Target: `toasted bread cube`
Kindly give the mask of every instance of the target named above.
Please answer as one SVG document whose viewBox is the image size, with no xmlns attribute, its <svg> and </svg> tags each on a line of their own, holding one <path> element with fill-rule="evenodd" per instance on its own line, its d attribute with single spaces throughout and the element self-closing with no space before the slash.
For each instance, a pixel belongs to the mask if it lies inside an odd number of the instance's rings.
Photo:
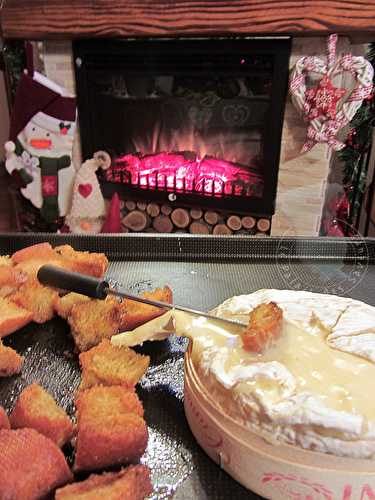
<svg viewBox="0 0 375 500">
<path fill-rule="evenodd" d="M 130 348 L 113 346 L 109 340 L 105 338 L 98 346 L 94 347 L 88 351 L 80 354 L 79 358 L 82 369 L 82 378 L 80 388 L 81 390 L 86 389 L 98 384 L 107 385 L 121 385 L 127 388 L 133 387 L 137 384 L 148 368 L 150 360 L 149 356 L 140 355 Z"/>
<path fill-rule="evenodd" d="M 101 499 L 112 500 L 143 500 L 152 493 L 153 489 L 150 478 L 150 471 L 148 467 L 144 465 L 132 465 L 118 472 L 99 475 L 92 474 L 87 480 L 67 486 L 56 491 L 55 500 L 97 500 Z"/>
<path fill-rule="evenodd" d="M 34 259 L 47 259 L 51 258 L 55 256 L 54 250 L 50 244 L 46 242 L 44 242 L 27 247 L 15 252 L 11 257 L 12 261 L 16 264 L 26 261 Z"/>
<path fill-rule="evenodd" d="M 120 306 L 121 319 L 120 328 L 121 331 L 130 331 L 147 322 L 165 313 L 164 309 L 152 306 L 131 300 L 125 299 Z M 150 300 L 154 300 L 164 302 L 171 304 L 173 303 L 173 295 L 171 290 L 167 285 L 163 288 L 158 288 L 153 291 L 141 293 L 141 296 Z"/>
<path fill-rule="evenodd" d="M 108 260 L 104 254 L 100 253 L 95 253 L 75 251 L 70 245 L 64 245 L 53 248 L 49 243 L 41 243 L 23 249 L 14 253 L 11 258 L 12 263 L 14 263 L 18 269 L 20 269 L 35 277 L 39 268 L 45 264 L 57 265 L 80 273 L 99 277 L 103 276 L 108 266 Z"/>
<path fill-rule="evenodd" d="M 4 256 L 0 256 L 0 266 L 13 266 L 13 262 L 10 256 L 8 255 Z"/>
<path fill-rule="evenodd" d="M 37 279 L 30 277 L 27 282 L 22 285 L 17 292 L 10 297 L 11 300 L 18 305 L 32 312 L 32 320 L 38 323 L 43 323 L 53 318 L 55 312 L 54 307 L 54 303 L 58 296 L 58 292 L 51 288 L 41 285 Z"/>
<path fill-rule="evenodd" d="M 51 395 L 41 387 L 38 383 L 33 383 L 27 387 L 22 391 L 10 416 L 10 421 L 12 428 L 32 428 L 49 438 L 57 444 L 60 448 L 73 437 L 74 431 L 73 425 L 70 419 L 63 409 L 59 407 Z"/>
<path fill-rule="evenodd" d="M 26 325 L 28 323 L 33 320 L 33 314 L 26 308 L 20 306 L 16 304 L 12 301 L 7 298 L 0 298 L 0 338 L 10 334 Z"/>
<path fill-rule="evenodd" d="M 33 429 L 6 430 L 2 429 L 0 433 L 0 490 L 2 499 L 23 500 L 34 500 L 45 497 L 58 487 L 63 486 L 73 479 L 72 475 L 62 451 L 52 441 Z"/>
<path fill-rule="evenodd" d="M 108 258 L 102 253 L 92 253 L 79 251 L 75 251 L 70 245 L 63 245 L 55 247 L 55 251 L 71 264 L 71 270 L 80 273 L 97 277 L 103 277 L 108 267 Z"/>
<path fill-rule="evenodd" d="M 6 377 L 14 375 L 20 373 L 23 365 L 24 358 L 18 354 L 15 350 L 10 347 L 4 346 L 0 338 L 0 377 Z"/>
<path fill-rule="evenodd" d="M 20 287 L 22 283 L 26 282 L 28 278 L 28 275 L 20 270 L 8 265 L 0 265 L 0 297 L 5 297 L 16 291 Z"/>
<path fill-rule="evenodd" d="M 249 315 L 249 323 L 242 335 L 242 340 L 244 349 L 253 352 L 260 353 L 275 343 L 281 334 L 283 315 L 282 309 L 274 302 L 271 302 L 266 304 L 260 304 L 251 311 Z"/>
<path fill-rule="evenodd" d="M 77 347 L 81 351 L 85 351 L 98 344 L 105 338 L 109 338 L 118 332 L 119 322 L 119 304 L 115 299 L 110 298 L 105 300 L 93 300 L 74 305 L 68 318 L 68 322 L 71 328 L 72 334 Z"/>
<path fill-rule="evenodd" d="M 93 300 L 88 297 L 84 295 L 73 292 L 67 294 L 62 297 L 56 297 L 54 304 L 55 309 L 58 315 L 65 319 L 67 319 L 71 312 L 74 305 L 85 302 Z"/>
<path fill-rule="evenodd" d="M 30 277 L 37 279 L 37 274 L 40 268 L 46 264 L 55 266 L 56 267 L 60 267 L 66 269 L 71 270 L 71 264 L 55 254 L 50 258 L 35 258 L 28 260 L 23 261 L 16 265 L 15 268 L 17 271 L 25 273 Z"/>
<path fill-rule="evenodd" d="M 107 387 L 103 386 L 95 386 L 87 390 L 80 392 L 76 400 L 78 427 L 74 470 L 95 470 L 114 465 L 121 465 L 139 459 L 146 449 L 148 437 L 147 427 L 143 417 L 143 407 L 134 391 L 118 386 Z"/>
<path fill-rule="evenodd" d="M 1 405 L 0 407 L 0 430 L 3 429 L 10 429 L 10 423 L 7 415 L 3 407 Z"/>
</svg>

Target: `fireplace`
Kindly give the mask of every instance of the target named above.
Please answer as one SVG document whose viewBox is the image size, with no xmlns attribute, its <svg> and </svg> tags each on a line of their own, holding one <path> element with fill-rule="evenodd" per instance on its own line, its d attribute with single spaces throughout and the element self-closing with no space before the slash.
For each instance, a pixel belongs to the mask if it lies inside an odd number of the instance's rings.
<svg viewBox="0 0 375 500">
<path fill-rule="evenodd" d="M 287 85 L 290 41 L 286 36 L 278 38 L 127 40 L 84 40 L 73 43 L 83 157 L 91 157 L 96 150 L 106 150 L 112 158 L 111 168 L 101 174 L 100 180 L 103 191 L 107 196 L 116 191 L 129 198 L 173 203 L 177 206 L 199 207 L 236 213 L 270 217 L 274 213 L 283 115 Z"/>
</svg>

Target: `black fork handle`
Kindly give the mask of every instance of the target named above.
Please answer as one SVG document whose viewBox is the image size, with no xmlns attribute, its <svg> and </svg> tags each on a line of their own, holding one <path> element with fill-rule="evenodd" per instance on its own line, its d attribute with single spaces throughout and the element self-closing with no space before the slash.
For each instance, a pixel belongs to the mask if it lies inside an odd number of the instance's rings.
<svg viewBox="0 0 375 500">
<path fill-rule="evenodd" d="M 104 280 L 74 272 L 62 268 L 47 264 L 42 266 L 37 273 L 37 278 L 41 284 L 51 286 L 57 288 L 74 292 L 85 295 L 92 298 L 103 299 L 107 296 L 109 284 Z"/>
</svg>

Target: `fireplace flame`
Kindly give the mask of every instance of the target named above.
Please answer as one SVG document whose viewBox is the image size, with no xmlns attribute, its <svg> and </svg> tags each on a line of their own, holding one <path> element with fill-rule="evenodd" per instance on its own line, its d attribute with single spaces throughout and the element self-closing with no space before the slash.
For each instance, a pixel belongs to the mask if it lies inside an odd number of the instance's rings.
<svg viewBox="0 0 375 500">
<path fill-rule="evenodd" d="M 145 134 L 142 138 L 133 138 L 133 144 L 135 153 L 125 154 L 115 160 L 111 169 L 106 172 L 107 181 L 130 184 L 141 189 L 161 190 L 188 194 L 193 193 L 214 196 L 232 196 L 261 197 L 263 193 L 263 178 L 259 170 L 257 160 L 260 154 L 260 133 L 255 130 L 253 134 L 227 131 L 226 133 L 219 132 L 203 135 L 197 129 L 165 131 L 160 123 L 149 134 Z"/>
<path fill-rule="evenodd" d="M 261 134 L 258 130 L 242 132 L 228 130 L 224 133 L 223 131 L 207 133 L 203 136 L 201 132 L 193 127 L 182 129 L 177 129 L 165 131 L 159 121 L 148 136 L 146 134 L 141 137 L 132 139 L 134 151 L 144 154 L 155 154 L 162 151 L 168 152 L 181 151 L 186 151 L 195 152 L 198 159 L 202 159 L 207 156 L 245 165 L 251 165 L 260 160 L 261 152 Z"/>
<path fill-rule="evenodd" d="M 193 193 L 214 196 L 230 196 L 261 197 L 263 193 L 263 178 L 256 170 L 245 168 L 227 161 L 213 158 L 207 156 L 201 159 L 197 158 L 193 153 L 184 151 L 175 153 L 163 152 L 148 155 L 134 154 L 124 155 L 115 160 L 114 166 L 106 171 L 106 179 L 111 182 L 130 184 L 137 188 L 184 193 L 189 194 Z"/>
</svg>

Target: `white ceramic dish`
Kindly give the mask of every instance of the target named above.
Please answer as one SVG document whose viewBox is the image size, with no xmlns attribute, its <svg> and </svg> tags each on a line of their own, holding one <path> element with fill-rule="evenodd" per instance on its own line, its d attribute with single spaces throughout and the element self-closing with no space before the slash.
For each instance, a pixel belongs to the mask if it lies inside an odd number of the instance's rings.
<svg viewBox="0 0 375 500">
<path fill-rule="evenodd" d="M 346 458 L 304 450 L 294 446 L 282 444 L 272 445 L 243 426 L 227 415 L 218 407 L 204 388 L 191 360 L 191 349 L 189 348 L 185 357 L 185 412 L 192 432 L 203 450 L 231 476 L 247 488 L 266 498 L 274 500 L 375 500 L 375 461 L 370 460 Z"/>
</svg>

